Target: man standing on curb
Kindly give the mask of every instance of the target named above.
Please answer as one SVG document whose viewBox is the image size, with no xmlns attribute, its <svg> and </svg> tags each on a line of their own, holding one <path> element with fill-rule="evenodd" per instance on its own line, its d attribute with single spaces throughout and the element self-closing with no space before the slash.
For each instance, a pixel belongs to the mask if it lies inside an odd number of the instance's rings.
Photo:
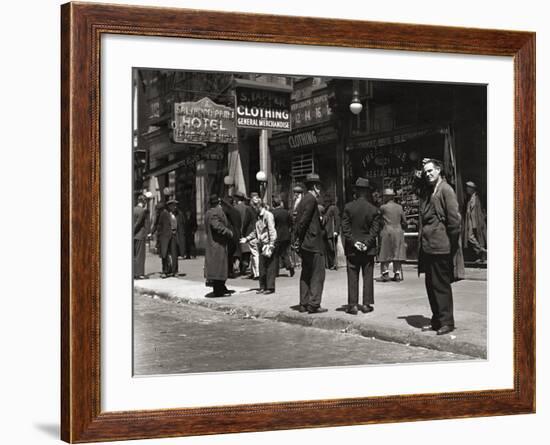
<svg viewBox="0 0 550 445">
<path fill-rule="evenodd" d="M 221 297 L 232 293 L 226 288 L 225 283 L 228 277 L 228 245 L 233 237 L 233 233 L 230 228 L 225 214 L 220 204 L 220 199 L 214 194 L 209 197 L 210 208 L 205 215 L 205 223 L 206 241 L 204 271 L 205 277 L 207 284 L 213 286 L 213 293 L 214 297 Z"/>
<path fill-rule="evenodd" d="M 317 200 L 320 194 L 321 182 L 318 174 L 309 174 L 304 182 L 307 190 L 300 202 L 297 209 L 295 232 L 297 248 L 302 260 L 302 269 L 300 277 L 300 312 L 317 313 L 327 312 L 327 309 L 321 307 L 321 302 L 325 276 L 325 255 L 323 234 Z"/>
<path fill-rule="evenodd" d="M 453 189 L 442 176 L 442 165 L 438 160 L 428 159 L 424 161 L 423 174 L 428 187 L 426 194 L 421 201 L 419 212 L 419 274 L 425 272 L 425 284 L 432 313 L 431 324 L 423 327 L 423 331 L 433 330 L 437 331 L 437 335 L 443 335 L 452 332 L 455 328 L 453 309 L 453 300 L 451 283 L 460 278 L 457 272 L 463 269 L 463 263 L 455 268 L 454 263 L 455 254 L 459 253 L 461 220 L 457 198 Z M 456 256 L 462 259 L 461 255 Z"/>
<path fill-rule="evenodd" d="M 372 191 L 368 179 L 358 178 L 354 187 L 356 199 L 346 204 L 342 218 L 342 230 L 345 243 L 345 253 L 347 261 L 348 303 L 347 313 L 354 315 L 360 310 L 364 313 L 372 312 L 374 301 L 374 287 L 373 283 L 374 261 L 377 249 L 376 243 L 380 228 L 380 211 L 371 203 Z M 363 276 L 363 304 L 359 306 L 359 276 L 361 272 Z"/>
</svg>

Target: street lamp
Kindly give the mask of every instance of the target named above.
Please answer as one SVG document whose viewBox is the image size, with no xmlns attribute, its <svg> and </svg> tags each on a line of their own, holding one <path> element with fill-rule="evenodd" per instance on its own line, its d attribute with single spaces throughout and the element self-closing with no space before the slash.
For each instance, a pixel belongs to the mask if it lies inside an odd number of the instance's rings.
<svg viewBox="0 0 550 445">
<path fill-rule="evenodd" d="M 260 189 L 260 196 L 263 202 L 264 200 L 267 184 L 267 176 L 265 172 L 260 170 L 261 171 L 258 171 L 256 175 L 256 179 L 259 183 Z"/>
<path fill-rule="evenodd" d="M 229 196 L 231 187 L 234 185 L 234 178 L 231 176 L 230 175 L 226 175 L 223 180 L 224 182 L 225 187 L 227 196 Z"/>
<path fill-rule="evenodd" d="M 359 94 L 357 90 L 355 89 L 354 88 L 352 100 L 349 106 L 350 111 L 355 115 L 357 115 L 362 112 L 363 107 L 359 98 Z"/>
</svg>

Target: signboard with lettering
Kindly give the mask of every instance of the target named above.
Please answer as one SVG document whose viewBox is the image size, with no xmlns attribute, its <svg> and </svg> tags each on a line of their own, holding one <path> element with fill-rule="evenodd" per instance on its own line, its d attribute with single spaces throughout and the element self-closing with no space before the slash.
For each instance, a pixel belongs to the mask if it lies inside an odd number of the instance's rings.
<svg viewBox="0 0 550 445">
<path fill-rule="evenodd" d="M 235 107 L 236 115 L 236 126 L 239 128 L 245 128 L 268 129 L 280 131 L 291 131 L 290 106 L 290 92 L 285 92 L 245 87 L 236 87 L 236 103 Z"/>
<path fill-rule="evenodd" d="M 173 133 L 173 140 L 177 143 L 205 143 L 209 142 L 226 143 L 237 143 L 237 133 L 235 125 L 235 114 L 232 108 L 217 104 L 207 97 L 196 102 L 182 102 L 174 103 L 174 119 L 172 123 Z"/>
<path fill-rule="evenodd" d="M 292 127 L 296 129 L 325 122 L 331 119 L 332 113 L 328 103 L 328 93 L 318 95 L 292 103 L 291 107 L 292 123 Z"/>
<path fill-rule="evenodd" d="M 269 142 L 271 147 L 275 153 L 279 153 L 289 150 L 295 150 L 304 147 L 328 144 L 335 144 L 338 140 L 338 135 L 336 129 L 332 126 L 323 126 L 325 127 L 316 128 L 309 130 L 292 132 L 291 134 L 282 136 L 272 137 Z"/>
</svg>

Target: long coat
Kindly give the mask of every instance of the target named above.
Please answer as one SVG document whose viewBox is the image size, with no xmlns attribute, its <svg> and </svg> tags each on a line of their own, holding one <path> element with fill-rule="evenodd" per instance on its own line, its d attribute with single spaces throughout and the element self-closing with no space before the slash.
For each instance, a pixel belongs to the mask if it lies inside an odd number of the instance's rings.
<svg viewBox="0 0 550 445">
<path fill-rule="evenodd" d="M 341 222 L 338 208 L 334 205 L 330 205 L 326 211 L 325 216 L 325 229 L 327 233 L 327 238 L 329 239 L 334 238 L 334 233 L 339 233 L 341 226 Z"/>
<path fill-rule="evenodd" d="M 443 179 L 435 191 L 421 200 L 419 211 L 419 261 L 418 274 L 425 272 L 423 254 L 449 254 L 452 262 L 453 281 L 457 281 L 465 277 L 461 235 L 461 216 L 459 212 L 459 207 L 456 195 L 452 187 Z"/>
<path fill-rule="evenodd" d="M 207 280 L 218 280 L 225 281 L 228 276 L 228 254 L 227 247 L 228 243 L 233 237 L 233 233 L 229 228 L 227 219 L 221 207 L 217 206 L 208 210 L 205 215 L 205 224 L 206 240 L 204 273 Z"/>
<path fill-rule="evenodd" d="M 380 233 L 380 248 L 378 260 L 382 262 L 397 261 L 402 261 L 406 260 L 406 247 L 403 227 L 406 227 L 406 221 L 404 212 L 402 206 L 392 201 L 390 201 L 380 207 L 383 223 L 383 227 Z"/>
<path fill-rule="evenodd" d="M 147 209 L 138 205 L 134 207 L 133 214 L 133 232 L 135 240 L 144 240 L 148 234 L 149 228 L 149 213 Z"/>
<path fill-rule="evenodd" d="M 298 242 L 301 250 L 317 253 L 325 253 L 324 238 L 324 230 L 321 223 L 317 199 L 309 192 L 304 195 L 297 208 L 297 212 L 295 228 L 295 238 Z"/>
<path fill-rule="evenodd" d="M 241 219 L 241 237 L 246 237 L 254 230 L 255 226 L 255 220 L 256 218 L 255 213 L 250 206 L 246 205 L 244 202 L 240 202 L 235 205 L 235 209 L 239 212 Z M 250 249 L 249 245 L 245 243 L 246 244 L 240 244 L 241 253 L 250 253 Z"/>
<path fill-rule="evenodd" d="M 342 217 L 342 231 L 344 239 L 344 248 L 346 256 L 353 256 L 358 254 L 371 255 L 376 255 L 377 251 L 377 239 L 380 228 L 380 211 L 372 204 L 364 198 L 361 197 L 346 204 Z M 354 246 L 356 242 L 363 242 L 367 247 L 366 252 L 359 252 Z"/>
<path fill-rule="evenodd" d="M 485 216 L 482 209 L 480 200 L 477 193 L 473 193 L 466 206 L 466 209 L 464 221 L 464 230 L 463 235 L 464 247 L 467 247 L 471 236 L 474 236 L 480 246 L 485 248 L 487 245 L 487 231 L 485 219 Z"/>
</svg>

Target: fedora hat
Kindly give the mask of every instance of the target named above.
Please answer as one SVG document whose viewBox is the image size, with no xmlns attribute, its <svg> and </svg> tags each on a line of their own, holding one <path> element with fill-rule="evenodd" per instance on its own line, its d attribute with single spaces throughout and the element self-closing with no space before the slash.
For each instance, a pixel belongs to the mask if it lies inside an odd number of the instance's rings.
<svg viewBox="0 0 550 445">
<path fill-rule="evenodd" d="M 468 187 L 475 188 L 477 188 L 477 185 L 472 181 L 467 181 L 465 185 Z"/>
<path fill-rule="evenodd" d="M 313 184 L 318 183 L 316 184 L 321 184 L 321 181 L 319 175 L 315 173 L 312 173 L 307 175 L 304 181 L 305 184 Z"/>
<path fill-rule="evenodd" d="M 217 194 L 212 194 L 209 199 L 209 203 L 212 205 L 220 203 L 219 202 L 219 198 Z"/>
<path fill-rule="evenodd" d="M 303 193 L 304 190 L 303 189 L 300 185 L 296 185 L 293 189 L 293 192 L 296 193 Z"/>
<path fill-rule="evenodd" d="M 353 187 L 356 188 L 366 188 L 371 189 L 370 181 L 369 180 L 365 178 L 359 177 Z"/>
<path fill-rule="evenodd" d="M 395 193 L 393 189 L 391 188 L 387 188 L 383 190 L 383 196 L 395 196 Z"/>
<path fill-rule="evenodd" d="M 178 204 L 178 201 L 174 198 L 172 198 L 166 202 L 167 205 L 174 204 Z"/>
<path fill-rule="evenodd" d="M 235 191 L 237 192 L 233 193 L 233 197 L 243 200 L 247 198 L 246 197 L 244 193 L 240 191 Z"/>
</svg>

